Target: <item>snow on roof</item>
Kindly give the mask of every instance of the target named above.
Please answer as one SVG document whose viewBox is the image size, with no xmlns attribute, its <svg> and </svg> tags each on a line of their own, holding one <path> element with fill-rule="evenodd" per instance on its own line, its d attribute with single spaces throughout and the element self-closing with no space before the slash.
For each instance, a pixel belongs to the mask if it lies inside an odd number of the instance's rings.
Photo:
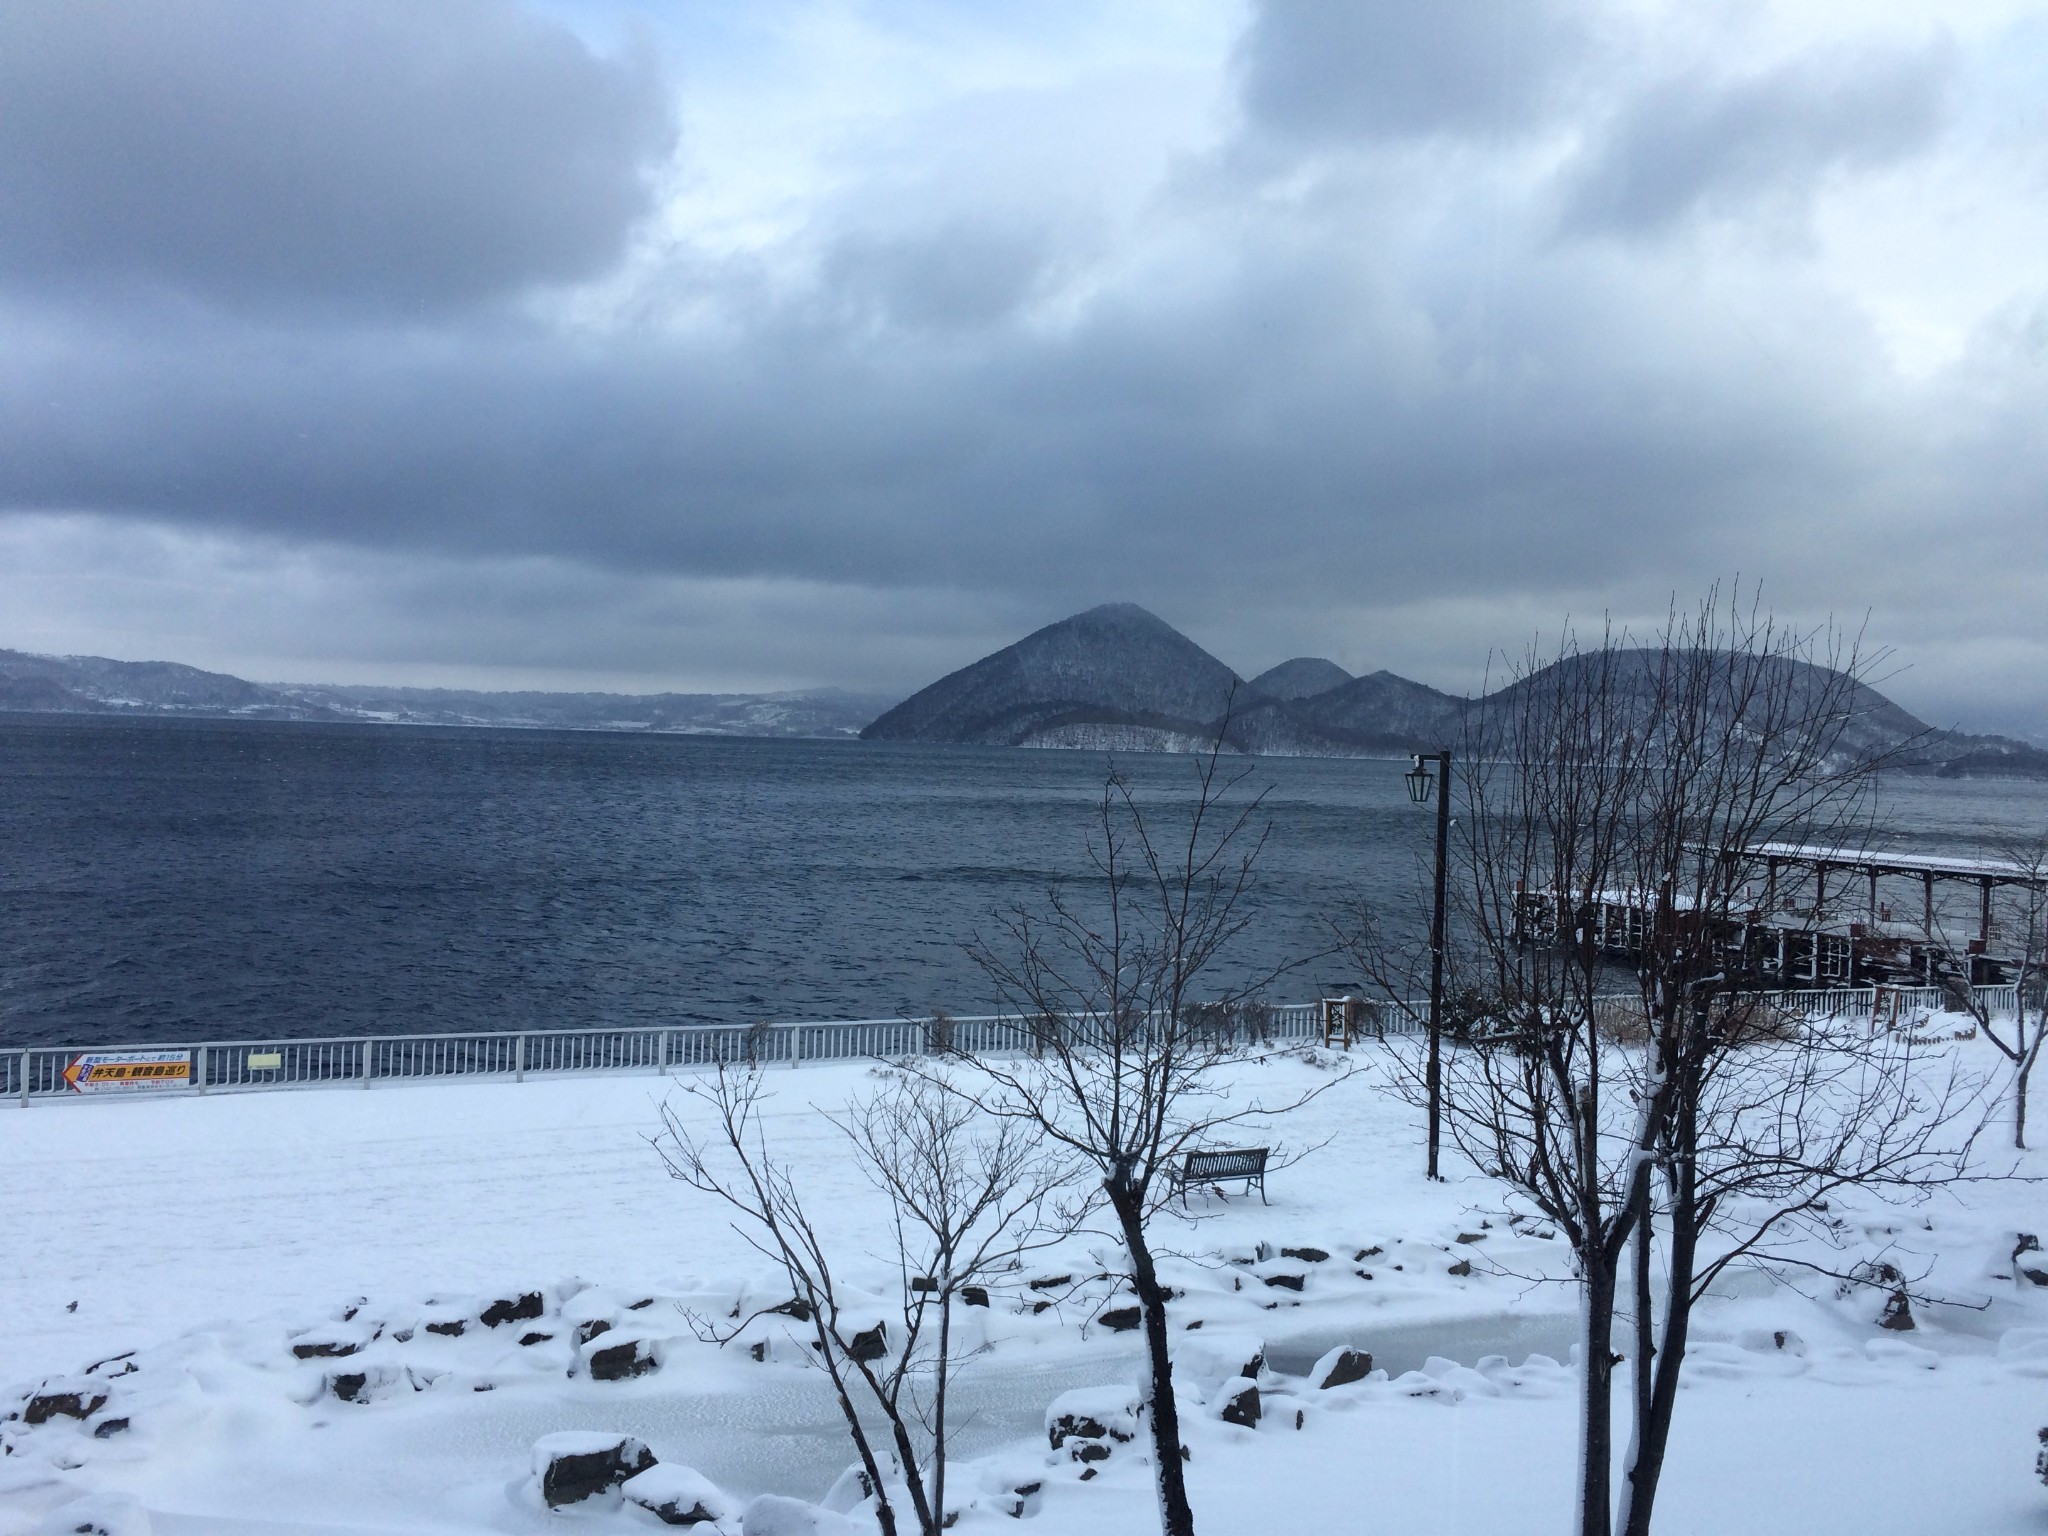
<svg viewBox="0 0 2048 1536">
<path fill-rule="evenodd" d="M 2048 873 L 2010 860 L 1942 855 L 1900 853 L 1878 850 L 1774 842 L 1755 845 L 1745 851 L 1748 857 L 1881 874 L 1923 874 L 1946 878 L 2048 885 Z"/>
</svg>

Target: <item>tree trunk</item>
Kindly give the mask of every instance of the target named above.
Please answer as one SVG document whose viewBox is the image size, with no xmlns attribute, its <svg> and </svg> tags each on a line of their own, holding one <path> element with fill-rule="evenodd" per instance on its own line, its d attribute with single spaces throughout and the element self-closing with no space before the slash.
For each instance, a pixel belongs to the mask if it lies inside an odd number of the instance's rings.
<svg viewBox="0 0 2048 1536">
<path fill-rule="evenodd" d="M 1670 1269 L 1662 1338 L 1650 1393 L 1638 1400 L 1633 1455 L 1627 1471 L 1622 1536 L 1648 1536 L 1655 1498 L 1667 1449 L 1678 1384 L 1688 1337 L 1699 1231 L 1705 1220 L 1698 1203 L 1693 1151 L 1698 1141 L 1697 1121 L 1688 1098 L 1680 1109 L 1674 1138 L 1677 1154 L 1672 1163 L 1672 1208 L 1668 1257 Z"/>
<path fill-rule="evenodd" d="M 1611 1343 L 1616 1279 L 1612 1270 L 1596 1258 L 1589 1262 L 1582 1256 L 1585 1273 L 1583 1281 L 1582 1392 L 1580 1456 L 1579 1536 L 1610 1536 L 1610 1490 L 1612 1451 L 1612 1389 L 1613 1359 Z"/>
<path fill-rule="evenodd" d="M 1132 1284 L 1141 1304 L 1148 1359 L 1148 1416 L 1151 1428 L 1162 1536 L 1193 1536 L 1194 1524 L 1185 1484 L 1176 1401 L 1173 1390 L 1166 1310 L 1167 1294 L 1159 1282 L 1143 1229 L 1142 1196 L 1136 1191 L 1111 1187 L 1109 1193 L 1130 1258 Z"/>
</svg>

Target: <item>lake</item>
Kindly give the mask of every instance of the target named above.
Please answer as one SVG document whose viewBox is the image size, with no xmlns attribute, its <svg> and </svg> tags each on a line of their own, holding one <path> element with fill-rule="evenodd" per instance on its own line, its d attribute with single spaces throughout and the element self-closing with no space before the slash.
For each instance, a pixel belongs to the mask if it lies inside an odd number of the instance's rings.
<svg viewBox="0 0 2048 1536">
<path fill-rule="evenodd" d="M 1088 837 L 1105 765 L 1094 753 L 689 736 L 0 715 L 0 1044 L 72 1044 L 867 1017 L 992 1010 L 998 998 L 961 946 L 1003 909 L 1043 906 L 1048 885 L 1069 881 L 1088 900 Z M 1271 822 L 1252 926 L 1236 952 L 1235 976 L 1324 950 L 1331 922 L 1359 899 L 1412 912 L 1434 823 L 1400 784 L 1405 761 L 1238 759 Z M 1977 850 L 2048 825 L 2048 784 L 1904 781 L 1887 788 L 1902 847 Z M 1126 756 L 1118 761 L 1167 819 L 1192 796 L 1194 764 L 1184 757 Z M 1275 994 L 1303 998 L 1351 968 L 1319 960 L 1278 983 Z"/>
</svg>

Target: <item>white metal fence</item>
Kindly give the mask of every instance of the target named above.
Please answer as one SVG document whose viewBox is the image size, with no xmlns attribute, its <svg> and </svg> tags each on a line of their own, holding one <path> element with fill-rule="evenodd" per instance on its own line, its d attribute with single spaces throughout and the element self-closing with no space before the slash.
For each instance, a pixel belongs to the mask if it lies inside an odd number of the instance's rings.
<svg viewBox="0 0 2048 1536">
<path fill-rule="evenodd" d="M 67 1072 L 85 1055 L 133 1052 L 181 1065 L 181 1076 L 144 1092 L 212 1093 L 274 1088 L 371 1086 L 380 1082 L 510 1078 L 583 1072 L 659 1072 L 722 1063 L 783 1065 L 929 1054 L 947 1048 L 988 1055 L 1026 1052 L 1043 1043 L 1046 1022 L 1018 1015 L 650 1028 L 547 1030 L 59 1048 L 0 1048 L 0 1100 L 30 1101 L 75 1097 Z M 1797 1014 L 1875 1018 L 1882 1008 L 1939 1010 L 1949 1003 L 1939 989 L 1842 988 L 1761 994 L 1767 1002 Z M 1317 1038 L 1321 1029 L 1319 1002 L 1243 1007 L 1218 1016 L 1216 1027 L 1244 1037 L 1279 1042 Z M 1361 1004 L 1353 1035 L 1421 1034 L 1427 1006 L 1421 1002 Z M 1978 988 L 1978 998 L 1995 1013 L 2013 1011 L 2016 988 Z"/>
</svg>

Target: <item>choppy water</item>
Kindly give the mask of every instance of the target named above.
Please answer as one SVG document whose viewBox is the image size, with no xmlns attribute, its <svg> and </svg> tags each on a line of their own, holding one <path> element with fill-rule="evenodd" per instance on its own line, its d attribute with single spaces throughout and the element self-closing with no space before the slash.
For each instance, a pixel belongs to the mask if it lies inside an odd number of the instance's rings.
<svg viewBox="0 0 2048 1536">
<path fill-rule="evenodd" d="M 938 1007 L 977 1012 L 996 1000 L 960 945 L 1000 908 L 1041 902 L 1049 881 L 1086 879 L 1086 840 L 1104 769 L 1097 754 L 608 734 L 0 716 L 0 1042 L 28 1044 L 888 1016 Z M 1408 804 L 1395 762 L 1264 759 L 1250 765 L 1272 821 L 1255 924 L 1237 955 L 1246 970 L 1313 953 L 1327 944 L 1327 920 L 1357 898 L 1396 902 L 1415 891 L 1431 818 Z M 1991 847 L 2012 832 L 2048 826 L 2048 785 L 1914 783 L 1897 786 L 1892 805 L 1913 847 Z M 1122 759 L 1148 796 L 1185 801 L 1194 771 L 1186 758 Z M 1318 961 L 1278 990 L 1303 997 L 1345 967 Z"/>
</svg>

